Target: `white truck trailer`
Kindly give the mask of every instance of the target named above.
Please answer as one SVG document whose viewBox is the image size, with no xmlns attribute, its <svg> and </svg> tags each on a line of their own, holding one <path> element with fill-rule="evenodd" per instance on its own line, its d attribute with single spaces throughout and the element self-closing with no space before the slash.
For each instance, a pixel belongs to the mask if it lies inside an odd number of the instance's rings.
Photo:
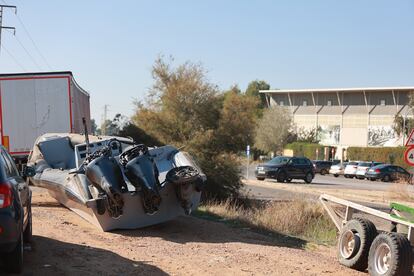
<svg viewBox="0 0 414 276">
<path fill-rule="evenodd" d="M 20 160 L 26 159 L 30 152 L 37 137 L 46 133 L 79 133 L 83 132 L 82 118 L 85 117 L 87 124 L 90 124 L 90 101 L 89 94 L 76 83 L 71 72 L 64 72 L 31 73 L 15 74 L 0 74 L 0 133 L 1 143 L 11 154 L 15 159 Z"/>
</svg>

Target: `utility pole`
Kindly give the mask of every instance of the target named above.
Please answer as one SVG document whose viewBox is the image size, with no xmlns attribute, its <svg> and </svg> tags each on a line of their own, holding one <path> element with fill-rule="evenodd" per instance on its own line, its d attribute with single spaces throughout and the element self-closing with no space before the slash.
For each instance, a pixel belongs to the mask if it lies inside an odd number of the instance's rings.
<svg viewBox="0 0 414 276">
<path fill-rule="evenodd" d="M 107 114 L 109 105 L 105 104 L 104 107 L 103 121 L 102 126 L 102 134 L 103 136 L 106 135 L 106 128 Z"/>
<path fill-rule="evenodd" d="M 13 31 L 15 35 L 16 30 L 15 27 L 11 27 L 5 26 L 2 25 L 4 9 L 9 8 L 14 9 L 16 14 L 17 12 L 17 8 L 16 6 L 6 5 L 0 5 L 0 52 L 1 50 L 1 41 L 2 35 L 1 37 L 2 31 L 2 29 L 8 29 L 13 30 Z"/>
</svg>

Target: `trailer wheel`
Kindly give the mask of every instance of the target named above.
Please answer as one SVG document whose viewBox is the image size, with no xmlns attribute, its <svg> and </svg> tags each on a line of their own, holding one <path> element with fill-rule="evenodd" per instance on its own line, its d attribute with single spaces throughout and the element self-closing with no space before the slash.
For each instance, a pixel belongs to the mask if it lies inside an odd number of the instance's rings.
<svg viewBox="0 0 414 276">
<path fill-rule="evenodd" d="M 370 275 L 377 276 L 399 276 L 410 275 L 412 268 L 413 255 L 411 245 L 407 238 L 401 234 L 395 233 L 386 233 L 386 232 L 378 235 L 372 243 L 369 253 L 368 270 Z"/>
<path fill-rule="evenodd" d="M 368 259 L 369 249 L 371 245 L 377 234 L 376 226 L 370 221 L 362 218 L 354 218 L 347 222 L 341 230 L 340 235 L 338 241 L 338 257 L 339 263 L 350 268 L 355 269 L 361 271 L 365 271 L 368 265 Z"/>
</svg>

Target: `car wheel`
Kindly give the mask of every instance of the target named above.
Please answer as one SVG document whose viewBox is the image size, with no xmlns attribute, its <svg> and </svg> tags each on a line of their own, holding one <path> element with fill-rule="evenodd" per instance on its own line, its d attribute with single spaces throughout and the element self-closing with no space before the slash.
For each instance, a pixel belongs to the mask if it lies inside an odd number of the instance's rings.
<svg viewBox="0 0 414 276">
<path fill-rule="evenodd" d="M 338 257 L 339 263 L 350 268 L 358 270 L 363 271 L 367 268 L 368 264 L 368 256 L 370 247 L 373 241 L 377 235 L 377 231 L 375 225 L 370 221 L 365 219 L 359 218 L 354 218 L 346 223 L 341 230 L 338 240 Z"/>
<path fill-rule="evenodd" d="M 334 174 L 334 177 L 339 177 L 339 175 L 338 174 Z"/>
<path fill-rule="evenodd" d="M 257 177 L 257 180 L 261 181 L 265 180 L 265 178 L 259 177 Z"/>
<path fill-rule="evenodd" d="M 23 237 L 23 232 L 22 234 L 21 232 L 20 237 L 15 249 L 11 252 L 8 253 L 4 255 L 5 260 L 4 264 L 7 271 L 13 273 L 21 273 L 23 268 L 23 252 L 24 248 Z"/>
<path fill-rule="evenodd" d="M 27 224 L 26 228 L 23 233 L 23 237 L 24 243 L 30 243 L 32 239 L 32 214 L 31 207 L 29 207 L 28 221 Z"/>
<path fill-rule="evenodd" d="M 282 171 L 282 172 L 279 173 L 277 177 L 277 181 L 279 182 L 283 182 L 282 183 L 288 178 L 286 173 Z"/>
<path fill-rule="evenodd" d="M 293 180 L 291 178 L 287 178 L 285 181 L 288 183 L 289 183 Z"/>
<path fill-rule="evenodd" d="M 349 178 L 349 176 L 348 175 L 344 175 L 345 178 Z"/>
<path fill-rule="evenodd" d="M 322 169 L 320 172 L 321 175 L 323 175 L 327 174 L 326 170 Z"/>
<path fill-rule="evenodd" d="M 313 177 L 312 173 L 308 172 L 305 176 L 304 181 L 308 184 L 310 184 L 312 182 L 313 178 Z"/>
<path fill-rule="evenodd" d="M 369 178 L 370 181 L 376 181 L 376 179 L 374 178 Z"/>
<path fill-rule="evenodd" d="M 413 257 L 412 251 L 410 243 L 406 237 L 397 233 L 381 233 L 376 237 L 371 246 L 369 254 L 368 265 L 368 271 L 370 275 L 377 276 L 381 275 L 390 276 L 409 275 L 411 274 Z"/>
<path fill-rule="evenodd" d="M 389 182 L 391 180 L 390 175 L 385 175 L 382 180 L 384 182 Z"/>
</svg>

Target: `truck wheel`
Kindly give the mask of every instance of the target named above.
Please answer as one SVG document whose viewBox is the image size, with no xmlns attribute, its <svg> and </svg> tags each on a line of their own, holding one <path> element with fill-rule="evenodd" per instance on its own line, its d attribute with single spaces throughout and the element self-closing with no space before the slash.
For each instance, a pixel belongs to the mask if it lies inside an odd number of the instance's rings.
<svg viewBox="0 0 414 276">
<path fill-rule="evenodd" d="M 5 260 L 4 264 L 7 271 L 13 273 L 21 273 L 23 268 L 23 252 L 24 248 L 23 239 L 23 233 L 21 233 L 20 236 L 19 240 L 15 249 L 11 252 L 4 255 Z"/>
<path fill-rule="evenodd" d="M 368 259 L 369 249 L 371 245 L 377 234 L 376 226 L 370 221 L 365 219 L 359 218 L 354 218 L 346 223 L 341 230 L 340 235 L 338 241 L 338 257 L 339 263 L 347 267 L 361 271 L 365 271 L 368 265 Z"/>
<path fill-rule="evenodd" d="M 312 182 L 313 178 L 313 177 L 312 173 L 308 172 L 305 176 L 304 181 L 308 184 L 310 184 Z"/>
<path fill-rule="evenodd" d="M 413 255 L 410 243 L 406 237 L 397 233 L 381 233 L 376 237 L 371 246 L 369 253 L 368 270 L 370 275 L 377 276 L 397 276 L 410 275 L 412 268 Z"/>
<path fill-rule="evenodd" d="M 262 181 L 266 179 L 262 177 L 257 177 L 257 180 Z"/>
<path fill-rule="evenodd" d="M 279 173 L 277 177 L 277 182 L 281 182 L 283 183 L 287 178 L 287 177 L 286 173 L 282 171 L 282 172 Z"/>
</svg>

